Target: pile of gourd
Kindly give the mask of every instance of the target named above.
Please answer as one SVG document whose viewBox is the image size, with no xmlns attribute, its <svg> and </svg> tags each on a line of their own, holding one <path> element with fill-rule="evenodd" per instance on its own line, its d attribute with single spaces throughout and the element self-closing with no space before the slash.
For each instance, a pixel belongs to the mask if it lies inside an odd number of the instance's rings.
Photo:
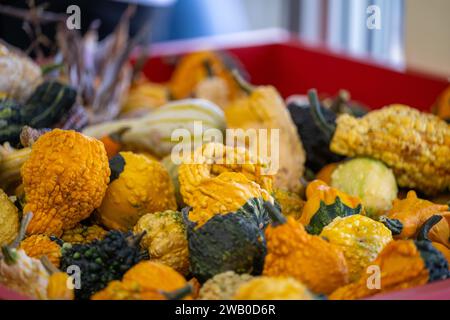
<svg viewBox="0 0 450 320">
<path fill-rule="evenodd" d="M 0 184 L 0 269 L 0 284 L 35 299 L 357 299 L 408 288 L 450 278 L 450 211 L 445 199 L 450 183 L 449 161 L 424 164 L 422 173 L 440 190 L 427 189 L 420 176 L 410 172 L 412 159 L 439 159 L 450 153 L 450 128 L 435 115 L 425 115 L 403 106 L 390 106 L 385 115 L 365 111 L 339 96 L 328 104 L 312 91 L 307 101 L 295 97 L 289 100 L 288 106 L 273 86 L 251 86 L 235 70 L 243 71 L 238 62 L 230 66 L 230 58 L 214 52 L 198 52 L 182 57 L 168 84 L 153 84 L 142 76 L 133 82 L 117 119 L 85 127 L 81 132 L 57 128 L 61 115 L 75 103 L 76 91 L 61 81 L 36 84 L 26 97 L 8 94 L 9 88 L 0 86 L 5 98 L 0 101 Z M 217 141 L 205 141 L 205 130 L 216 129 L 226 137 L 225 128 L 253 129 L 279 129 L 279 171 L 266 174 L 267 158 L 251 152 L 251 147 L 226 145 Z M 377 150 L 392 132 L 382 129 L 396 119 L 387 113 L 399 111 L 405 127 L 417 142 L 406 141 L 411 152 L 407 154 L 386 148 L 386 154 Z M 372 145 L 369 152 L 336 152 L 343 145 L 330 141 L 334 133 L 342 135 L 341 119 L 355 121 L 346 134 L 351 143 L 365 143 L 363 137 L 371 132 L 378 133 L 377 145 Z M 172 139 L 174 129 L 185 129 L 190 135 L 187 146 L 196 146 L 181 163 L 175 163 L 171 156 L 179 142 Z M 422 117 L 431 128 L 438 128 L 441 135 L 433 140 L 418 126 L 407 127 L 414 117 Z M 369 285 L 377 275 L 382 286 Z M 414 190 L 427 194 L 428 199 L 419 198 Z M 202 123 L 202 130 L 195 130 L 195 122 Z M 428 149 L 418 147 L 427 141 Z M 441 191 L 440 197 L 430 198 Z"/>
</svg>

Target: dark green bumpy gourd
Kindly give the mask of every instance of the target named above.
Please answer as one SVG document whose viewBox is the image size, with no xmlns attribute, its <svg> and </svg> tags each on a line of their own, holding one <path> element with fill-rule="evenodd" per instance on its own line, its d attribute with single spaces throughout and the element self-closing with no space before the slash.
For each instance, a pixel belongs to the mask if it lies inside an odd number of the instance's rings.
<svg viewBox="0 0 450 320">
<path fill-rule="evenodd" d="M 261 199 L 250 199 L 244 206 L 235 212 L 215 215 L 205 223 L 199 227 L 189 219 L 189 207 L 183 209 L 183 216 L 186 226 L 189 249 L 190 266 L 192 275 L 197 278 L 200 282 L 204 282 L 215 275 L 230 270 L 240 274 L 247 273 L 257 275 L 262 273 L 266 251 L 266 245 L 264 233 L 264 229 L 270 221 L 266 210 Z"/>
<path fill-rule="evenodd" d="M 52 126 L 61 119 L 64 114 L 73 106 L 76 100 L 76 90 L 68 86 L 56 81 L 47 81 L 38 86 L 27 102 L 23 105 L 11 99 L 6 99 L 0 100 L 0 144 L 7 141 L 14 145 L 18 144 L 21 130 L 26 125 L 36 129 L 47 128 Z"/>
</svg>

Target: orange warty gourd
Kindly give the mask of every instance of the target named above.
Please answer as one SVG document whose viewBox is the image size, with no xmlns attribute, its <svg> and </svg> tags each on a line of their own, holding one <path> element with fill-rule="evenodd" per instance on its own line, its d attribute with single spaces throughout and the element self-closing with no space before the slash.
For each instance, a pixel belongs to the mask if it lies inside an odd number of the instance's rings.
<svg viewBox="0 0 450 320">
<path fill-rule="evenodd" d="M 267 254 L 263 271 L 263 275 L 270 276 L 275 276 L 292 277 L 304 284 L 315 293 L 322 293 L 327 294 L 344 285 L 348 282 L 348 270 L 346 261 L 343 253 L 338 247 L 331 244 L 321 237 L 308 234 L 302 225 L 290 217 L 284 218 L 272 204 L 264 203 L 271 214 L 273 223 L 267 227 L 265 232 L 267 244 Z"/>
<path fill-rule="evenodd" d="M 168 298 L 167 293 L 175 292 L 181 290 L 187 289 L 187 282 L 183 276 L 170 267 L 160 263 L 149 261 L 144 261 L 137 264 L 124 274 L 122 281 L 113 281 L 104 289 L 98 292 L 92 296 L 91 300 L 119 300 L 123 299 L 142 300 L 163 300 Z M 190 298 L 188 295 L 186 298 Z"/>
<path fill-rule="evenodd" d="M 409 191 L 406 198 L 401 200 L 399 199 L 394 200 L 392 209 L 387 212 L 386 217 L 382 217 L 382 221 L 389 227 L 393 225 L 397 225 L 397 230 L 392 230 L 395 237 L 399 239 L 404 239 L 413 238 L 428 219 L 434 215 L 438 215 L 444 217 L 439 222 L 432 227 L 429 233 L 429 240 L 440 243 L 450 249 L 450 211 L 448 205 L 435 204 L 429 201 L 418 198 L 414 191 Z"/>
<path fill-rule="evenodd" d="M 61 247 L 55 242 L 51 240 L 48 236 L 44 235 L 31 235 L 23 240 L 20 244 L 19 249 L 23 249 L 28 256 L 34 258 L 39 259 L 44 256 L 47 256 L 49 260 L 54 266 L 58 268 L 60 264 L 61 252 Z"/>
<path fill-rule="evenodd" d="M 431 271 L 427 268 L 426 262 L 423 258 L 417 243 L 411 240 L 399 240 L 395 241 L 391 241 L 380 253 L 377 258 L 371 265 L 378 266 L 381 273 L 381 285 L 380 287 L 366 285 L 371 282 L 369 278 L 373 275 L 373 272 L 363 273 L 361 277 L 358 281 L 342 287 L 338 289 L 329 296 L 329 299 L 336 300 L 348 300 L 359 299 L 381 293 L 405 289 L 423 285 L 430 281 L 430 275 Z"/>
<path fill-rule="evenodd" d="M 110 171 L 106 152 L 102 142 L 73 131 L 55 129 L 40 137 L 33 146 L 30 157 L 24 164 L 21 171 L 26 198 L 24 212 L 33 212 L 34 216 L 27 229 L 27 234 L 43 234 L 61 236 L 63 230 L 71 229 L 79 222 L 87 218 L 95 209 L 99 207 L 104 196 L 109 180 Z"/>
</svg>

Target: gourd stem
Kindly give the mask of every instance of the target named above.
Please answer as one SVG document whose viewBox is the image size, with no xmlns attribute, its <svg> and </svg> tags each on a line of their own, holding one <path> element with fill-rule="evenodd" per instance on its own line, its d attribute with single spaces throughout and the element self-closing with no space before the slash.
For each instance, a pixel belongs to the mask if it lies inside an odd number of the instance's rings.
<svg viewBox="0 0 450 320">
<path fill-rule="evenodd" d="M 122 139 L 123 134 L 130 130 L 130 127 L 124 127 L 110 134 L 110 137 L 114 142 L 119 143 L 122 141 L 121 137 Z"/>
<path fill-rule="evenodd" d="M 187 284 L 187 285 L 181 288 L 170 292 L 162 291 L 160 292 L 169 300 L 180 300 L 184 298 L 188 295 L 192 293 L 193 289 L 193 288 L 191 284 Z"/>
<path fill-rule="evenodd" d="M 188 206 L 187 206 L 183 208 L 182 207 L 181 211 L 183 219 L 184 224 L 188 227 L 193 228 L 196 226 L 196 223 L 189 220 L 189 213 L 192 209 L 192 207 Z"/>
<path fill-rule="evenodd" d="M 125 165 L 125 160 L 121 154 L 120 153 L 112 157 L 109 161 L 109 165 L 111 173 L 110 176 L 110 183 L 119 178 L 120 174 L 123 172 Z"/>
<path fill-rule="evenodd" d="M 31 212 L 27 212 L 23 217 L 21 223 L 18 235 L 17 236 L 14 241 L 13 241 L 9 247 L 12 248 L 17 248 L 22 240 L 24 239 L 26 232 L 28 226 L 33 216 L 33 213 Z"/>
<path fill-rule="evenodd" d="M 243 78 L 237 69 L 233 69 L 232 72 L 232 74 L 234 79 L 241 89 L 249 95 L 254 91 L 255 87 L 253 86 Z"/>
<path fill-rule="evenodd" d="M 350 93 L 346 90 L 340 89 L 342 90 L 339 90 L 338 96 L 335 98 L 330 108 L 330 110 L 334 111 L 335 113 L 339 113 L 343 111 L 342 109 L 342 105 L 348 103 L 350 99 Z"/>
<path fill-rule="evenodd" d="M 132 237 L 131 238 L 129 242 L 129 246 L 130 245 L 134 247 L 134 246 L 138 246 L 143 238 L 147 232 L 146 230 L 145 230 L 140 233 L 139 234 Z"/>
<path fill-rule="evenodd" d="M 425 222 L 421 227 L 418 232 L 417 236 L 417 240 L 431 241 L 430 240 L 428 236 L 430 231 L 433 227 L 435 225 L 442 220 L 443 217 L 439 215 L 434 215 L 425 221 Z"/>
<path fill-rule="evenodd" d="M 403 224 L 400 220 L 396 219 L 390 219 L 385 216 L 381 216 L 379 219 L 379 223 L 380 222 L 386 226 L 392 233 L 392 235 L 396 236 L 401 234 L 403 229 Z"/>
<path fill-rule="evenodd" d="M 43 76 L 47 75 L 52 72 L 63 68 L 64 67 L 64 63 L 50 63 L 41 66 L 41 72 Z"/>
<path fill-rule="evenodd" d="M 264 206 L 268 211 L 270 217 L 271 217 L 273 226 L 277 226 L 283 224 L 287 222 L 287 220 L 275 206 L 271 203 L 267 201 L 265 203 L 264 201 Z"/>
<path fill-rule="evenodd" d="M 314 89 L 310 90 L 309 89 L 308 95 L 309 101 L 311 108 L 312 116 L 316 124 L 323 132 L 328 138 L 330 141 L 336 129 L 336 126 L 327 122 L 322 112 L 317 93 L 318 92 Z"/>
<path fill-rule="evenodd" d="M 60 272 L 60 270 L 53 265 L 50 261 L 46 255 L 45 255 L 41 257 L 40 260 L 42 264 L 48 273 L 51 275 L 55 273 Z"/>
<path fill-rule="evenodd" d="M 20 141 L 23 147 L 32 147 L 33 144 L 37 141 L 39 137 L 52 130 L 47 128 L 41 129 L 35 129 L 31 127 L 27 126 L 24 126 L 21 131 L 20 136 Z"/>
<path fill-rule="evenodd" d="M 214 72 L 212 68 L 212 66 L 209 60 L 205 59 L 203 62 L 203 65 L 207 73 L 207 77 L 210 78 L 214 77 Z"/>
<path fill-rule="evenodd" d="M 174 95 L 172 91 L 173 90 L 167 89 L 166 92 L 166 97 L 168 101 L 171 101 L 176 100 Z"/>
<path fill-rule="evenodd" d="M 17 253 L 11 249 L 14 249 L 10 247 L 5 245 L 6 246 L 2 246 L 1 250 L 2 254 L 2 257 L 7 265 L 12 265 L 16 263 L 17 259 Z"/>
</svg>

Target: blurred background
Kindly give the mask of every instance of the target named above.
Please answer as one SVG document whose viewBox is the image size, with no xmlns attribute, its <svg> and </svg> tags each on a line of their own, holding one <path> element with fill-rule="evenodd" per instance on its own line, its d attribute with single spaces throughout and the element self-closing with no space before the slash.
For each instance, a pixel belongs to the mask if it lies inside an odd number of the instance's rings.
<svg viewBox="0 0 450 320">
<path fill-rule="evenodd" d="M 87 28 L 94 19 L 101 19 L 100 34 L 108 34 L 114 27 L 121 14 L 130 2 L 139 6 L 131 28 L 134 33 L 144 21 L 151 20 L 153 25 L 151 37 L 147 41 L 161 42 L 165 41 L 277 28 L 287 30 L 296 34 L 301 40 L 310 45 L 325 47 L 331 50 L 362 57 L 370 57 L 379 62 L 397 68 L 407 67 L 443 76 L 450 77 L 450 20 L 447 15 L 450 11 L 450 1 L 446 0 L 261 0 L 100 0 L 93 1 L 80 0 L 46 0 L 35 3 L 48 3 L 48 10 L 64 12 L 68 5 L 77 4 L 81 7 L 82 28 Z M 25 46 L 27 39 L 26 33 L 21 30 L 21 19 L 2 14 L 0 10 L 0 33 L 2 38 L 18 46 Z M 380 9 L 381 29 L 370 29 L 366 27 L 367 8 L 372 5 L 376 6 Z M 0 9 L 8 5 L 26 8 L 30 1 L 20 0 L 0 0 Z M 49 26 L 44 32 L 53 33 Z"/>
</svg>

